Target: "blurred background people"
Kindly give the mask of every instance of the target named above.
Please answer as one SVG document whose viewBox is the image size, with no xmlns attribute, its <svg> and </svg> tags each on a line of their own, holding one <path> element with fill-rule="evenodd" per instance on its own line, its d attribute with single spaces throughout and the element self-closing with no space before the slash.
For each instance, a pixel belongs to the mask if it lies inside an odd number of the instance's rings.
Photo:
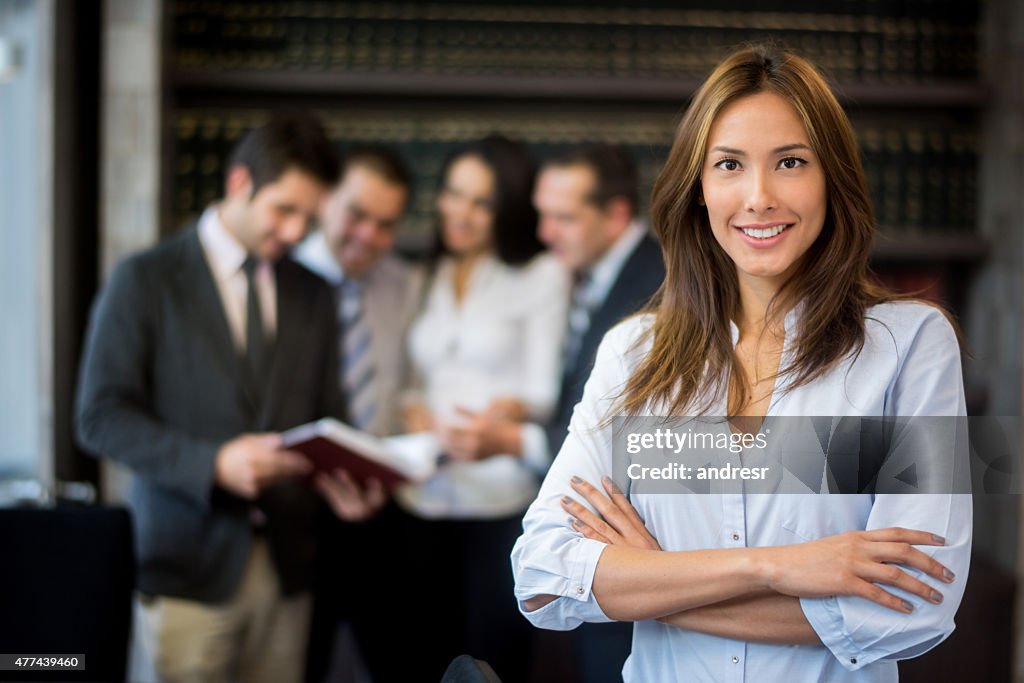
<svg viewBox="0 0 1024 683">
<path fill-rule="evenodd" d="M 457 431 L 483 414 L 544 420 L 550 415 L 556 400 L 569 282 L 564 268 L 544 251 L 536 233 L 537 216 L 530 202 L 535 169 L 524 146 L 495 135 L 458 149 L 445 165 L 437 203 L 437 246 L 423 305 L 411 329 L 408 347 L 419 385 L 418 400 L 406 403 L 408 431 L 434 429 L 446 446 Z M 524 680 L 530 660 L 531 631 L 507 596 L 512 580 L 507 555 L 520 529 L 521 515 L 537 491 L 539 468 L 509 452 L 475 459 L 449 449 L 437 474 L 423 484 L 399 488 L 391 511 L 391 537 L 378 539 L 394 550 L 387 590 L 378 608 L 390 631 L 388 650 L 371 667 L 379 680 L 434 680 L 455 656 L 466 653 L 488 661 L 506 681 Z M 401 643 L 405 657 L 396 658 L 392 643 Z"/>
<path fill-rule="evenodd" d="M 637 181 L 633 160 L 622 147 L 605 143 L 592 143 L 575 146 L 543 162 L 532 198 L 539 215 L 539 237 L 572 273 L 574 282 L 569 313 L 565 321 L 566 339 L 563 368 L 557 403 L 551 419 L 545 422 L 516 422 L 504 416 L 486 415 L 461 430 L 455 451 L 467 458 L 484 457 L 493 452 L 517 452 L 523 460 L 546 467 L 566 436 L 570 417 L 593 367 L 597 347 L 604 335 L 617 322 L 640 309 L 655 294 L 664 279 L 665 270 L 660 246 L 637 216 Z M 583 681 L 620 681 L 622 665 L 630 651 L 631 623 L 586 624 L 574 631 Z"/>
<path fill-rule="evenodd" d="M 343 337 L 338 348 L 342 354 L 340 380 L 345 389 L 350 424 L 378 436 L 394 435 L 403 429 L 399 397 L 409 381 L 404 339 L 419 302 L 421 284 L 414 269 L 393 254 L 396 235 L 409 203 L 411 189 L 410 174 L 397 153 L 385 147 L 357 148 L 347 153 L 341 180 L 324 206 L 322 229 L 309 236 L 295 251 L 295 258 L 333 285 L 338 299 L 338 319 Z"/>
<path fill-rule="evenodd" d="M 562 379 L 556 411 L 542 435 L 540 425 L 526 424 L 523 431 L 524 457 L 535 448 L 539 454 L 532 459 L 550 461 L 565 438 L 573 409 L 582 396 L 584 384 L 592 371 L 597 348 L 605 333 L 619 321 L 642 308 L 661 286 L 665 272 L 660 246 L 637 217 L 637 180 L 633 161 L 622 147 L 597 143 L 577 147 L 547 161 L 540 172 L 533 200 L 540 215 L 540 238 L 575 275 Z M 630 650 L 630 623 L 587 624 L 575 631 L 582 680 L 588 683 L 620 680 L 621 667 Z"/>
<path fill-rule="evenodd" d="M 388 436 L 402 431 L 401 392 L 410 382 L 405 344 L 406 332 L 418 305 L 422 283 L 417 271 L 393 254 L 396 236 L 409 203 L 411 191 L 410 173 L 399 155 L 386 147 L 363 147 L 347 151 L 341 180 L 324 205 L 321 228 L 296 248 L 295 257 L 334 287 L 340 360 L 338 381 L 346 398 L 348 423 L 378 436 Z M 320 516 L 318 533 L 322 541 L 316 575 L 307 680 L 316 681 L 356 675 L 361 667 L 355 635 L 365 642 L 373 639 L 361 626 L 373 605 L 363 588 L 378 571 L 376 554 L 359 551 L 373 546 L 377 526 L 347 524 L 328 512 Z"/>
<path fill-rule="evenodd" d="M 318 121 L 308 116 L 278 117 L 244 137 L 231 157 L 222 200 L 207 208 L 196 224 L 160 244 L 121 263 L 95 303 L 83 356 L 76 415 L 77 436 L 87 450 L 127 466 L 133 474 L 129 499 L 135 524 L 140 612 L 137 634 L 161 681 L 296 681 L 303 671 L 310 607 L 309 593 L 315 545 L 312 523 L 318 497 L 298 476 L 309 474 L 310 464 L 298 454 L 280 450 L 279 431 L 327 415 L 342 416 L 344 407 L 336 378 L 337 359 L 331 295 L 325 283 L 284 255 L 304 237 L 338 172 L 338 157 Z"/>
</svg>

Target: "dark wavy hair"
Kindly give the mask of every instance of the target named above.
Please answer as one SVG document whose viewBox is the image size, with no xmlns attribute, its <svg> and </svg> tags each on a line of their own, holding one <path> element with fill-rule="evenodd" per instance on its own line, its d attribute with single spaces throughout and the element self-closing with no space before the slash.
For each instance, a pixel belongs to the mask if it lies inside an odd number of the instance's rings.
<svg viewBox="0 0 1024 683">
<path fill-rule="evenodd" d="M 531 199 L 536 169 L 528 151 L 522 143 L 495 134 L 461 146 L 448 157 L 441 170 L 439 192 L 443 191 L 449 170 L 456 161 L 468 157 L 476 157 L 491 170 L 495 179 L 495 194 L 493 204 L 492 238 L 496 255 L 503 262 L 510 265 L 522 265 L 544 249 L 537 233 L 538 216 Z M 444 245 L 441 222 L 439 215 L 435 221 L 435 238 L 432 258 L 434 262 L 448 251 Z"/>
</svg>

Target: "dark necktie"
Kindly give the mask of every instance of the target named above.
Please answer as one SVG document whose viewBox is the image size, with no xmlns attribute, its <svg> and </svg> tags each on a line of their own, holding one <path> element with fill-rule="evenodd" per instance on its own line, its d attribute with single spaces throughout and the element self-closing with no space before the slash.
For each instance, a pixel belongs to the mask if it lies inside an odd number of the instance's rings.
<svg viewBox="0 0 1024 683">
<path fill-rule="evenodd" d="M 250 255 L 246 259 L 242 265 L 247 281 L 246 346 L 246 364 L 250 379 L 257 394 L 261 394 L 265 383 L 269 357 L 269 347 L 263 324 L 260 300 L 255 278 L 256 270 L 259 264 L 259 260 Z"/>
<path fill-rule="evenodd" d="M 582 345 L 582 341 L 590 323 L 591 308 L 589 299 L 591 278 L 590 273 L 582 273 L 577 275 L 572 294 L 572 299 L 569 313 L 567 334 L 563 357 L 564 371 L 569 372 L 575 369 L 579 360 L 578 356 Z"/>
</svg>

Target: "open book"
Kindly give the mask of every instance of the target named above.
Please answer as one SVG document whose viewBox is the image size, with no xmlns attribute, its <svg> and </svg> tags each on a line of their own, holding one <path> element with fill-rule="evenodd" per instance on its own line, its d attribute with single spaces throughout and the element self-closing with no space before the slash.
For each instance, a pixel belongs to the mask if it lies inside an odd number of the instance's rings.
<svg viewBox="0 0 1024 683">
<path fill-rule="evenodd" d="M 324 418 L 317 421 L 299 426 L 282 433 L 282 448 L 303 453 L 318 470 L 329 471 L 340 468 L 344 469 L 357 481 L 362 483 L 371 478 L 379 479 L 387 489 L 407 481 L 416 482 L 424 481 L 436 471 L 441 449 L 437 438 L 431 431 L 381 438 L 358 430 L 332 418 Z"/>
</svg>

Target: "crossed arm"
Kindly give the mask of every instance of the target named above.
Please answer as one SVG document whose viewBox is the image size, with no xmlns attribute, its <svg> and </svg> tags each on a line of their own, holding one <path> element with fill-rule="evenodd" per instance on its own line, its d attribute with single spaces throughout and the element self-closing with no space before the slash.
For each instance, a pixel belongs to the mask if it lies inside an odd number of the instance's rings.
<svg viewBox="0 0 1024 683">
<path fill-rule="evenodd" d="M 658 619 L 666 624 L 728 638 L 768 643 L 815 644 L 821 642 L 800 609 L 799 598 L 854 594 L 904 614 L 912 612 L 912 606 L 876 584 L 897 587 L 937 605 L 943 596 L 896 565 L 912 566 L 943 582 L 951 583 L 955 576 L 945 567 L 913 545 L 943 545 L 944 539 L 927 532 L 896 528 L 848 532 L 805 543 L 776 547 L 664 552 L 624 494 L 607 477 L 603 482 L 604 493 L 577 477 L 571 483 L 574 490 L 594 507 L 598 514 L 566 495 L 561 506 L 572 516 L 574 528 L 584 536 L 607 544 L 594 573 L 593 593 L 605 614 L 616 620 Z M 554 600 L 555 596 L 539 595 L 524 602 L 527 611 L 534 611 Z"/>
</svg>

